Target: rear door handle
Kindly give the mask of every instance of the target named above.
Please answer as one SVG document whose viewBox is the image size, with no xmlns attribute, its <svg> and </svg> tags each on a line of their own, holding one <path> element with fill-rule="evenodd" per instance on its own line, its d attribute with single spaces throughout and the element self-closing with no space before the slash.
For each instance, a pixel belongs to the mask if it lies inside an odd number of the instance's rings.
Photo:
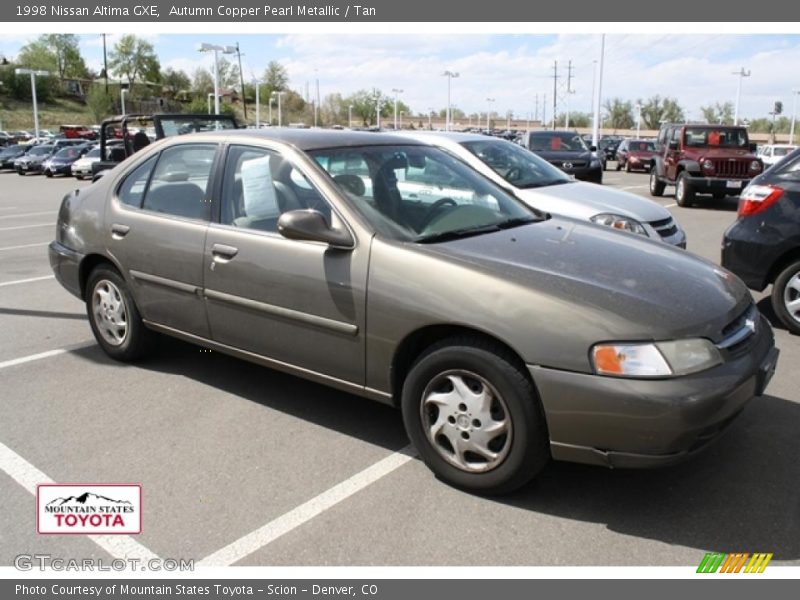
<svg viewBox="0 0 800 600">
<path fill-rule="evenodd" d="M 238 248 L 232 246 L 221 244 L 213 244 L 212 249 L 212 255 L 221 262 L 226 262 L 233 259 L 238 253 Z"/>
<path fill-rule="evenodd" d="M 120 224 L 112 224 L 111 229 L 112 237 L 115 239 L 121 239 L 127 235 L 130 231 L 130 227 L 126 225 Z"/>
</svg>

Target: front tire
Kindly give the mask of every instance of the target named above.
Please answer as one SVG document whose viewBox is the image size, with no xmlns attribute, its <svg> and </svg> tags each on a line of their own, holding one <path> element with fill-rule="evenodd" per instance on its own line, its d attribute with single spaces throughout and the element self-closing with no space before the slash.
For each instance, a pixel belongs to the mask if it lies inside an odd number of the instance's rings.
<svg viewBox="0 0 800 600">
<path fill-rule="evenodd" d="M 445 340 L 431 347 L 413 365 L 402 387 L 402 412 L 407 433 L 427 466 L 442 480 L 456 487 L 483 494 L 504 494 L 515 490 L 527 483 L 541 471 L 550 458 L 548 434 L 542 408 L 533 384 L 515 357 L 501 346 L 472 337 L 459 337 Z"/>
<path fill-rule="evenodd" d="M 771 298 L 773 309 L 783 325 L 792 333 L 800 335 L 800 261 L 796 261 L 782 270 L 776 279 L 773 288 Z"/>
<path fill-rule="evenodd" d="M 102 265 L 95 268 L 89 276 L 85 293 L 87 314 L 95 338 L 105 353 L 113 359 L 127 362 L 139 359 L 148 351 L 154 334 L 145 327 L 126 282 L 115 269 L 107 265 Z"/>
<path fill-rule="evenodd" d="M 651 167 L 650 172 L 650 182 L 649 186 L 651 195 L 657 197 L 663 196 L 665 190 L 666 184 L 659 180 L 657 172 L 655 167 Z"/>
<path fill-rule="evenodd" d="M 693 203 L 695 196 L 695 192 L 691 185 L 687 180 L 686 172 L 681 172 L 678 176 L 676 183 L 676 194 L 675 192 L 676 203 L 681 207 L 688 207 Z"/>
</svg>

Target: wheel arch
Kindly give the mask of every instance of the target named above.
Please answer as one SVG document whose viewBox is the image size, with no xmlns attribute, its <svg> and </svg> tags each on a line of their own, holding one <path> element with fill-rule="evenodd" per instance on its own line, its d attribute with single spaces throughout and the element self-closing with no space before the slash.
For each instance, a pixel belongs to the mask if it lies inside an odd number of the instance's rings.
<svg viewBox="0 0 800 600">
<path fill-rule="evenodd" d="M 96 267 L 102 264 L 106 264 L 110 266 L 120 273 L 120 276 L 124 278 L 123 271 L 119 265 L 111 258 L 105 255 L 97 253 L 92 253 L 84 257 L 79 266 L 79 287 L 81 294 L 81 299 L 86 301 L 86 288 L 90 274 Z"/>
<path fill-rule="evenodd" d="M 514 360 L 536 388 L 520 354 L 511 345 L 492 334 L 469 326 L 456 324 L 438 324 L 425 326 L 410 333 L 399 343 L 392 359 L 390 377 L 391 391 L 394 405 L 399 405 L 403 384 L 414 362 L 431 346 L 447 338 L 462 337 L 470 337 L 502 347 Z"/>
<path fill-rule="evenodd" d="M 790 264 L 796 261 L 800 260 L 800 246 L 796 246 L 783 254 L 776 260 L 775 260 L 768 273 L 765 284 L 773 284 L 781 272 Z"/>
</svg>

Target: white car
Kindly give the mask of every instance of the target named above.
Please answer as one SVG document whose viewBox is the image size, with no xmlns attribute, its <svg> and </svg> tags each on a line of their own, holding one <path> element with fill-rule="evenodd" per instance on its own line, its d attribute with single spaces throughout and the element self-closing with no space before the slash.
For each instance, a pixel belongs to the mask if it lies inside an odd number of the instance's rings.
<svg viewBox="0 0 800 600">
<path fill-rule="evenodd" d="M 770 167 L 799 147 L 797 145 L 781 144 L 773 144 L 771 145 L 765 145 L 761 147 L 759 156 L 766 167 Z"/>
<path fill-rule="evenodd" d="M 412 132 L 405 131 L 397 134 L 447 150 L 493 181 L 509 189 L 529 205 L 544 212 L 589 221 L 638 234 L 676 246 L 686 248 L 686 235 L 669 211 L 656 202 L 636 195 L 595 184 L 578 181 L 520 145 L 498 138 L 477 134 L 426 131 Z"/>
<path fill-rule="evenodd" d="M 100 147 L 98 146 L 89 151 L 82 157 L 73 163 L 71 167 L 71 172 L 73 176 L 80 180 L 92 176 L 92 164 L 100 160 Z"/>
</svg>

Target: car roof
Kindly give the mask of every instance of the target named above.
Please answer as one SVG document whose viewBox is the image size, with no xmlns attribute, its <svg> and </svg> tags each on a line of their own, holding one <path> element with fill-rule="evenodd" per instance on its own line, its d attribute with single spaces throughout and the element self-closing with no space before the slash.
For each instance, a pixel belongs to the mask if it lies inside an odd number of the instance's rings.
<svg viewBox="0 0 800 600">
<path fill-rule="evenodd" d="M 577 132 L 570 130 L 536 130 L 530 132 L 530 135 L 544 135 L 561 134 L 578 135 Z"/>
<path fill-rule="evenodd" d="M 395 138 L 401 137 L 426 142 L 429 140 L 436 140 L 451 141 L 458 143 L 473 141 L 506 141 L 499 138 L 476 133 L 423 130 L 424 131 L 401 131 L 394 133 L 388 134 Z"/>
<path fill-rule="evenodd" d="M 218 136 L 227 138 L 273 140 L 289 144 L 303 151 L 351 146 L 380 145 L 397 145 L 399 136 L 386 133 L 319 129 L 300 129 L 280 127 L 267 129 L 253 129 L 222 130 L 215 132 L 203 133 L 203 135 Z M 180 138 L 189 136 L 176 136 Z"/>
</svg>

